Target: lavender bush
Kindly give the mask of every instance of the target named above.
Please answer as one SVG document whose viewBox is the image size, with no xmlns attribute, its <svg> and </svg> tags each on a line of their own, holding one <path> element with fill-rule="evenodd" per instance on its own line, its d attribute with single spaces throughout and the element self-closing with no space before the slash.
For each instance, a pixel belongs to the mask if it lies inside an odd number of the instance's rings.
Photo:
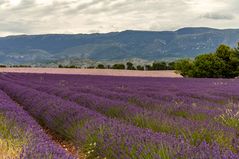
<svg viewBox="0 0 239 159">
<path fill-rule="evenodd" d="M 43 130 L 31 116 L 26 112 L 18 105 L 11 100 L 7 95 L 0 90 L 0 149 L 0 158 L 41 158 L 50 159 L 55 158 L 59 158 L 63 159 L 68 158 L 75 158 L 54 142 L 45 134 Z"/>
<path fill-rule="evenodd" d="M 0 86 L 10 97 L 22 105 L 26 111 L 30 113 L 42 126 L 46 127 L 55 132 L 58 137 L 62 139 L 70 142 L 79 150 L 83 150 L 88 158 L 106 157 L 109 158 L 238 158 L 239 151 L 238 128 L 238 114 L 239 84 L 238 80 L 206 79 L 187 79 L 116 77 L 64 75 L 30 74 L 6 74 L 0 76 L 1 81 Z"/>
</svg>

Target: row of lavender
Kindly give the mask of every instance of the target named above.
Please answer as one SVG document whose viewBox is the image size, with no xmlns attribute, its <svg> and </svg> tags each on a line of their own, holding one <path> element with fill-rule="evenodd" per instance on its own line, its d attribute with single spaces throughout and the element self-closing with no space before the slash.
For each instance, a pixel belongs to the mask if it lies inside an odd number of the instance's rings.
<svg viewBox="0 0 239 159">
<path fill-rule="evenodd" d="M 70 155 L 62 148 L 51 140 L 44 132 L 43 130 L 31 116 L 19 106 L 10 99 L 5 93 L 0 90 L 0 149 L 0 158 L 40 158 L 60 158 L 64 159 L 69 158 L 75 158 Z"/>
<path fill-rule="evenodd" d="M 238 97 L 238 80 L 233 80 L 199 79 L 174 79 L 166 78 L 158 80 L 151 78 L 113 78 L 105 77 L 89 76 L 85 76 L 82 78 L 78 78 L 77 76 L 45 75 L 26 75 L 28 76 L 21 75 L 20 77 L 24 80 L 31 81 L 37 85 L 41 84 L 42 85 L 44 84 L 56 87 L 61 87 L 64 89 L 68 89 L 80 92 L 91 93 L 116 100 L 118 99 L 123 100 L 128 100 L 136 97 L 140 99 L 144 97 L 146 101 L 150 101 L 153 99 L 159 99 L 155 102 L 161 102 L 166 101 L 162 104 L 168 103 L 173 100 L 176 99 L 186 102 L 189 100 L 196 103 L 199 102 L 202 106 L 201 102 L 210 102 L 209 104 L 211 105 L 213 101 L 217 104 L 223 104 L 230 98 Z"/>
<path fill-rule="evenodd" d="M 97 125 L 90 127 L 98 131 L 87 131 L 83 129 L 83 134 L 87 133 L 94 142 L 88 143 L 73 136 L 72 141 L 79 141 L 78 145 L 85 145 L 86 149 L 91 149 L 91 144 L 96 142 L 97 146 L 93 147 L 92 151 L 98 150 L 97 155 L 113 158 L 121 157 L 120 153 L 129 154 L 122 158 L 132 158 L 136 156 L 139 158 L 155 158 L 155 156 L 176 156 L 192 158 L 196 156 L 198 158 L 205 158 L 205 155 L 214 158 L 222 157 L 225 155 L 236 155 L 238 152 L 238 142 L 235 127 L 230 127 L 227 123 L 221 122 L 221 115 L 227 107 L 223 104 L 230 98 L 220 95 L 224 92 L 219 90 L 226 90 L 237 86 L 231 87 L 231 84 L 238 84 L 237 81 L 220 81 L 214 80 L 200 81 L 175 81 L 171 79 L 163 79 L 133 78 L 129 79 L 125 78 L 116 78 L 89 76 L 62 76 L 56 75 L 52 76 L 46 75 L 22 75 L 5 75 L 2 79 L 25 85 L 24 90 L 28 89 L 32 91 L 38 90 L 39 93 L 46 92 L 45 96 L 49 96 L 51 99 L 46 98 L 48 102 L 55 98 L 62 100 L 61 108 L 68 104 L 66 102 L 77 105 L 69 111 L 63 110 L 63 114 L 66 119 L 75 117 L 72 121 L 65 121 L 70 125 L 76 123 L 82 128 L 87 125 L 85 120 L 82 125 L 82 119 L 70 113 L 83 107 L 95 113 L 98 111 L 100 116 L 104 119 L 103 127 L 109 127 L 110 133 L 109 137 L 120 132 L 125 127 L 129 127 L 140 132 L 139 134 L 144 134 L 146 130 L 150 132 L 152 140 L 146 140 L 143 135 L 136 138 L 133 133 L 128 132 L 126 141 L 132 141 L 129 145 L 116 142 L 111 143 L 109 147 L 105 146 L 109 144 L 106 139 L 99 141 L 98 137 L 93 137 L 91 132 L 95 132 L 94 136 L 100 132 L 102 133 L 102 124 L 98 124 L 98 121 L 90 120 Z M 71 126 L 63 128 L 63 133 L 58 126 L 50 128 L 60 134 L 63 139 L 70 135 L 66 130 L 72 131 Z M 40 114 L 33 115 L 40 121 L 47 125 L 57 123 L 58 118 L 53 116 L 54 121 L 52 123 L 44 119 Z M 205 89 L 205 83 L 209 83 L 213 84 L 213 88 L 208 88 L 203 91 L 200 90 L 192 84 L 200 84 L 203 83 Z M 8 83 L 2 86 L 12 97 L 16 97 L 8 86 L 12 84 Z M 202 96 L 202 92 L 213 91 L 219 96 Z M 161 134 L 167 132 L 167 138 L 161 140 L 153 137 L 153 136 Z M 28 105 L 26 102 L 27 96 L 20 96 L 18 100 L 23 105 Z M 185 83 L 191 85 L 192 90 L 183 89 L 176 84 L 186 85 Z M 145 148 L 149 148 L 148 153 L 144 151 L 138 157 L 134 152 L 145 150 Z M 173 138 L 179 143 L 172 144 L 168 138 Z M 200 104 L 199 98 L 207 101 Z M 116 132 L 112 132 L 113 127 L 117 126 Z M 36 107 L 32 107 L 30 112 L 34 112 Z M 234 90 L 233 101 L 237 95 Z M 104 146 L 108 149 L 113 151 L 104 151 Z M 216 85 L 220 85 L 218 89 L 214 90 Z M 122 146 L 113 148 L 114 144 Z M 80 128 L 73 126 L 75 131 Z M 136 127 L 148 128 L 150 129 L 140 129 Z M 114 138 L 109 138 L 111 142 L 115 140 Z M 39 103 L 41 99 L 33 102 Z M 43 107 L 44 113 L 48 112 Z M 191 91 L 197 91 L 193 95 Z M 175 96 L 169 96 L 173 92 Z M 151 85 L 145 82 L 150 81 Z M 197 118 L 197 111 L 200 115 Z M 123 139 L 118 134 L 118 138 Z M 49 110 L 49 113 L 55 110 Z M 122 131 L 121 135 L 126 133 Z M 116 150 L 120 151 L 118 155 Z M 175 146 L 176 145 L 181 145 L 181 147 Z M 116 119 L 108 119 L 112 117 Z M 123 128 L 119 128 L 119 124 Z M 104 130 L 104 134 L 108 134 Z M 141 140 L 145 141 L 138 143 Z M 39 108 L 44 104 L 42 103 Z M 17 85 L 11 87 L 17 87 Z M 61 99 L 55 96 L 63 98 Z"/>
<path fill-rule="evenodd" d="M 81 91 L 72 91 L 68 89 L 52 87 L 51 85 L 45 86 L 41 86 L 41 84 L 30 84 L 26 84 L 27 85 L 42 91 L 62 97 L 64 99 L 72 101 L 80 104 L 85 107 L 101 113 L 109 117 L 113 117 L 121 120 L 126 121 L 131 124 L 143 128 L 148 128 L 156 132 L 160 132 L 169 133 L 178 136 L 180 135 L 189 140 L 191 144 L 196 145 L 201 144 L 204 140 L 208 143 L 218 142 L 221 146 L 225 147 L 229 147 L 234 150 L 236 149 L 234 142 L 237 138 L 236 134 L 234 129 L 229 128 L 213 120 L 213 115 L 217 115 L 219 111 L 205 111 L 201 111 L 200 109 L 188 112 L 190 110 L 190 106 L 182 107 L 178 104 L 176 105 L 178 108 L 171 107 L 163 105 L 165 111 L 163 111 L 162 107 L 156 106 L 154 108 L 161 108 L 160 111 L 150 111 L 141 107 L 137 107 L 138 105 L 127 104 L 127 103 L 109 99 L 96 96 L 89 93 L 81 93 Z M 149 107 L 148 103 L 145 108 Z M 185 109 L 187 112 L 184 112 Z"/>
<path fill-rule="evenodd" d="M 238 101 L 239 94 L 237 90 L 239 86 L 237 80 L 222 80 L 208 79 L 204 80 L 178 79 L 160 79 L 160 80 L 140 78 L 116 78 L 88 76 L 77 80 L 77 76 L 53 76 L 49 75 L 41 76 L 43 75 L 35 76 L 27 79 L 36 85 L 30 84 L 30 86 L 39 90 L 42 91 L 60 96 L 65 99 L 71 100 L 89 107 L 94 106 L 90 109 L 98 109 L 107 115 L 112 115 L 107 112 L 108 108 L 112 113 L 112 106 L 123 106 L 121 107 L 113 107 L 115 112 L 122 113 L 121 109 L 125 110 L 125 112 L 131 112 L 126 108 L 131 108 L 132 113 L 140 112 L 146 114 L 145 111 L 140 110 L 136 110 L 135 106 L 141 107 L 153 111 L 163 112 L 165 114 L 173 114 L 177 116 L 192 119 L 194 120 L 213 119 L 224 113 L 228 108 L 232 108 L 231 104 L 235 101 Z M 151 83 L 151 88 L 147 88 L 146 80 Z M 115 91 L 106 91 L 109 89 L 113 90 Z M 144 90 L 143 94 L 139 90 Z M 23 76 L 23 81 L 27 81 L 26 80 Z M 107 109 L 102 109 L 106 106 Z M 119 93 L 122 89 L 124 90 L 120 93 Z M 128 81 L 122 81 L 123 79 Z M 151 111 L 150 114 L 152 116 Z"/>
<path fill-rule="evenodd" d="M 87 76 L 83 78 L 77 79 L 77 76 L 61 76 L 57 75 L 53 76 L 49 75 L 34 75 L 22 76 L 22 81 L 27 81 L 35 84 L 38 89 L 43 85 L 53 88 L 62 88 L 58 91 L 63 92 L 70 91 L 87 95 L 89 94 L 106 98 L 116 101 L 130 102 L 138 106 L 142 106 L 146 105 L 145 108 L 150 109 L 158 109 L 164 107 L 167 109 L 171 106 L 182 104 L 191 110 L 197 113 L 202 111 L 206 113 L 210 110 L 214 110 L 217 112 L 209 112 L 216 114 L 220 113 L 220 109 L 212 109 L 219 106 L 224 108 L 229 99 L 232 101 L 238 97 L 238 82 L 235 80 L 208 80 L 175 79 L 162 79 L 160 80 L 140 78 L 125 78 L 113 79 L 106 77 Z M 201 105 L 198 107 L 191 105 Z M 153 105 L 157 105 L 156 106 L 152 108 Z M 24 79 L 25 76 L 28 79 Z M 46 88 L 42 88 L 43 91 Z"/>
<path fill-rule="evenodd" d="M 178 140 L 171 136 L 152 132 L 148 130 L 141 129 L 113 120 L 107 118 L 95 112 L 85 109 L 85 108 L 70 102 L 65 101 L 59 98 L 31 89 L 10 83 L 7 83 L 2 81 L 0 87 L 14 99 L 23 105 L 26 110 L 40 122 L 64 139 L 73 142 L 75 146 L 81 149 L 85 149 L 89 158 L 95 158 L 99 156 L 110 158 L 150 158 L 171 157 L 175 156 L 180 157 L 198 155 L 196 153 L 208 148 L 207 144 L 202 144 L 199 150 L 192 147 L 185 142 Z M 214 155 L 220 156 L 217 145 L 213 148 L 218 153 Z M 204 158 L 210 152 L 203 152 L 205 153 L 199 155 Z M 227 156 L 233 156 L 232 152 L 227 151 Z"/>
</svg>

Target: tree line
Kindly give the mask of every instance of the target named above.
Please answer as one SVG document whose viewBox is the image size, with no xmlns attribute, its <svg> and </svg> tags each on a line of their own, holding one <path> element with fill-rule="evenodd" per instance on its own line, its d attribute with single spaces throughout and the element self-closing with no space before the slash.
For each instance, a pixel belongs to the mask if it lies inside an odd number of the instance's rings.
<svg viewBox="0 0 239 159">
<path fill-rule="evenodd" d="M 151 64 L 145 65 L 135 65 L 131 62 L 127 62 L 126 64 L 120 63 L 115 64 L 111 65 L 107 65 L 99 64 L 96 66 L 90 66 L 85 68 L 92 69 L 90 68 L 105 69 L 113 69 L 130 70 L 174 70 L 175 68 L 175 62 L 168 62 L 160 61 L 158 62 L 154 62 L 150 65 Z M 59 68 L 81 68 L 74 65 L 60 65 L 62 64 L 58 65 Z"/>
<path fill-rule="evenodd" d="M 234 78 L 239 76 L 239 42 L 237 48 L 232 48 L 228 46 L 223 44 L 218 47 L 215 52 L 206 54 L 204 54 L 197 56 L 194 60 L 188 59 L 184 59 L 180 60 L 175 63 L 175 68 L 182 76 L 186 77 L 207 78 Z"/>
<path fill-rule="evenodd" d="M 0 68 L 4 68 L 9 67 L 11 68 L 12 67 L 16 68 L 21 67 L 25 67 L 23 68 L 28 67 L 33 67 L 30 65 L 8 65 L 10 66 L 6 65 L 0 64 Z"/>
</svg>

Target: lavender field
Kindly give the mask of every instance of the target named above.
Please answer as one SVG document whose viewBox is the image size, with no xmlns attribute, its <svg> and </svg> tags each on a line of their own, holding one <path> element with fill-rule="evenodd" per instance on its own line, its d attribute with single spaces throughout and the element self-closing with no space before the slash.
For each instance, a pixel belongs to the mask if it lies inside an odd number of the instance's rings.
<svg viewBox="0 0 239 159">
<path fill-rule="evenodd" d="M 46 159 L 86 158 L 93 159 L 97 158 L 118 159 L 172 159 L 176 158 L 183 159 L 239 159 L 239 79 L 203 79 L 169 78 L 129 77 L 119 77 L 84 75 L 65 75 L 10 73 L 1 73 L 0 78 L 0 158 L 41 158 Z"/>
</svg>

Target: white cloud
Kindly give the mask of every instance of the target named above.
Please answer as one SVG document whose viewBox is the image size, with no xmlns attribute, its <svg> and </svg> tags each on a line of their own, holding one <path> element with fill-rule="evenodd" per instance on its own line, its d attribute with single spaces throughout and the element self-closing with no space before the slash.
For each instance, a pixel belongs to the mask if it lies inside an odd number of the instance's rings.
<svg viewBox="0 0 239 159">
<path fill-rule="evenodd" d="M 238 17 L 239 11 L 239 0 L 199 0 L 145 0 L 0 0 L 0 35 L 17 34 L 31 34 L 54 33 L 90 33 L 95 31 L 100 32 L 120 31 L 129 29 L 142 30 L 172 30 L 186 26 L 199 26 L 223 28 L 235 28 L 239 26 L 239 21 Z"/>
</svg>

